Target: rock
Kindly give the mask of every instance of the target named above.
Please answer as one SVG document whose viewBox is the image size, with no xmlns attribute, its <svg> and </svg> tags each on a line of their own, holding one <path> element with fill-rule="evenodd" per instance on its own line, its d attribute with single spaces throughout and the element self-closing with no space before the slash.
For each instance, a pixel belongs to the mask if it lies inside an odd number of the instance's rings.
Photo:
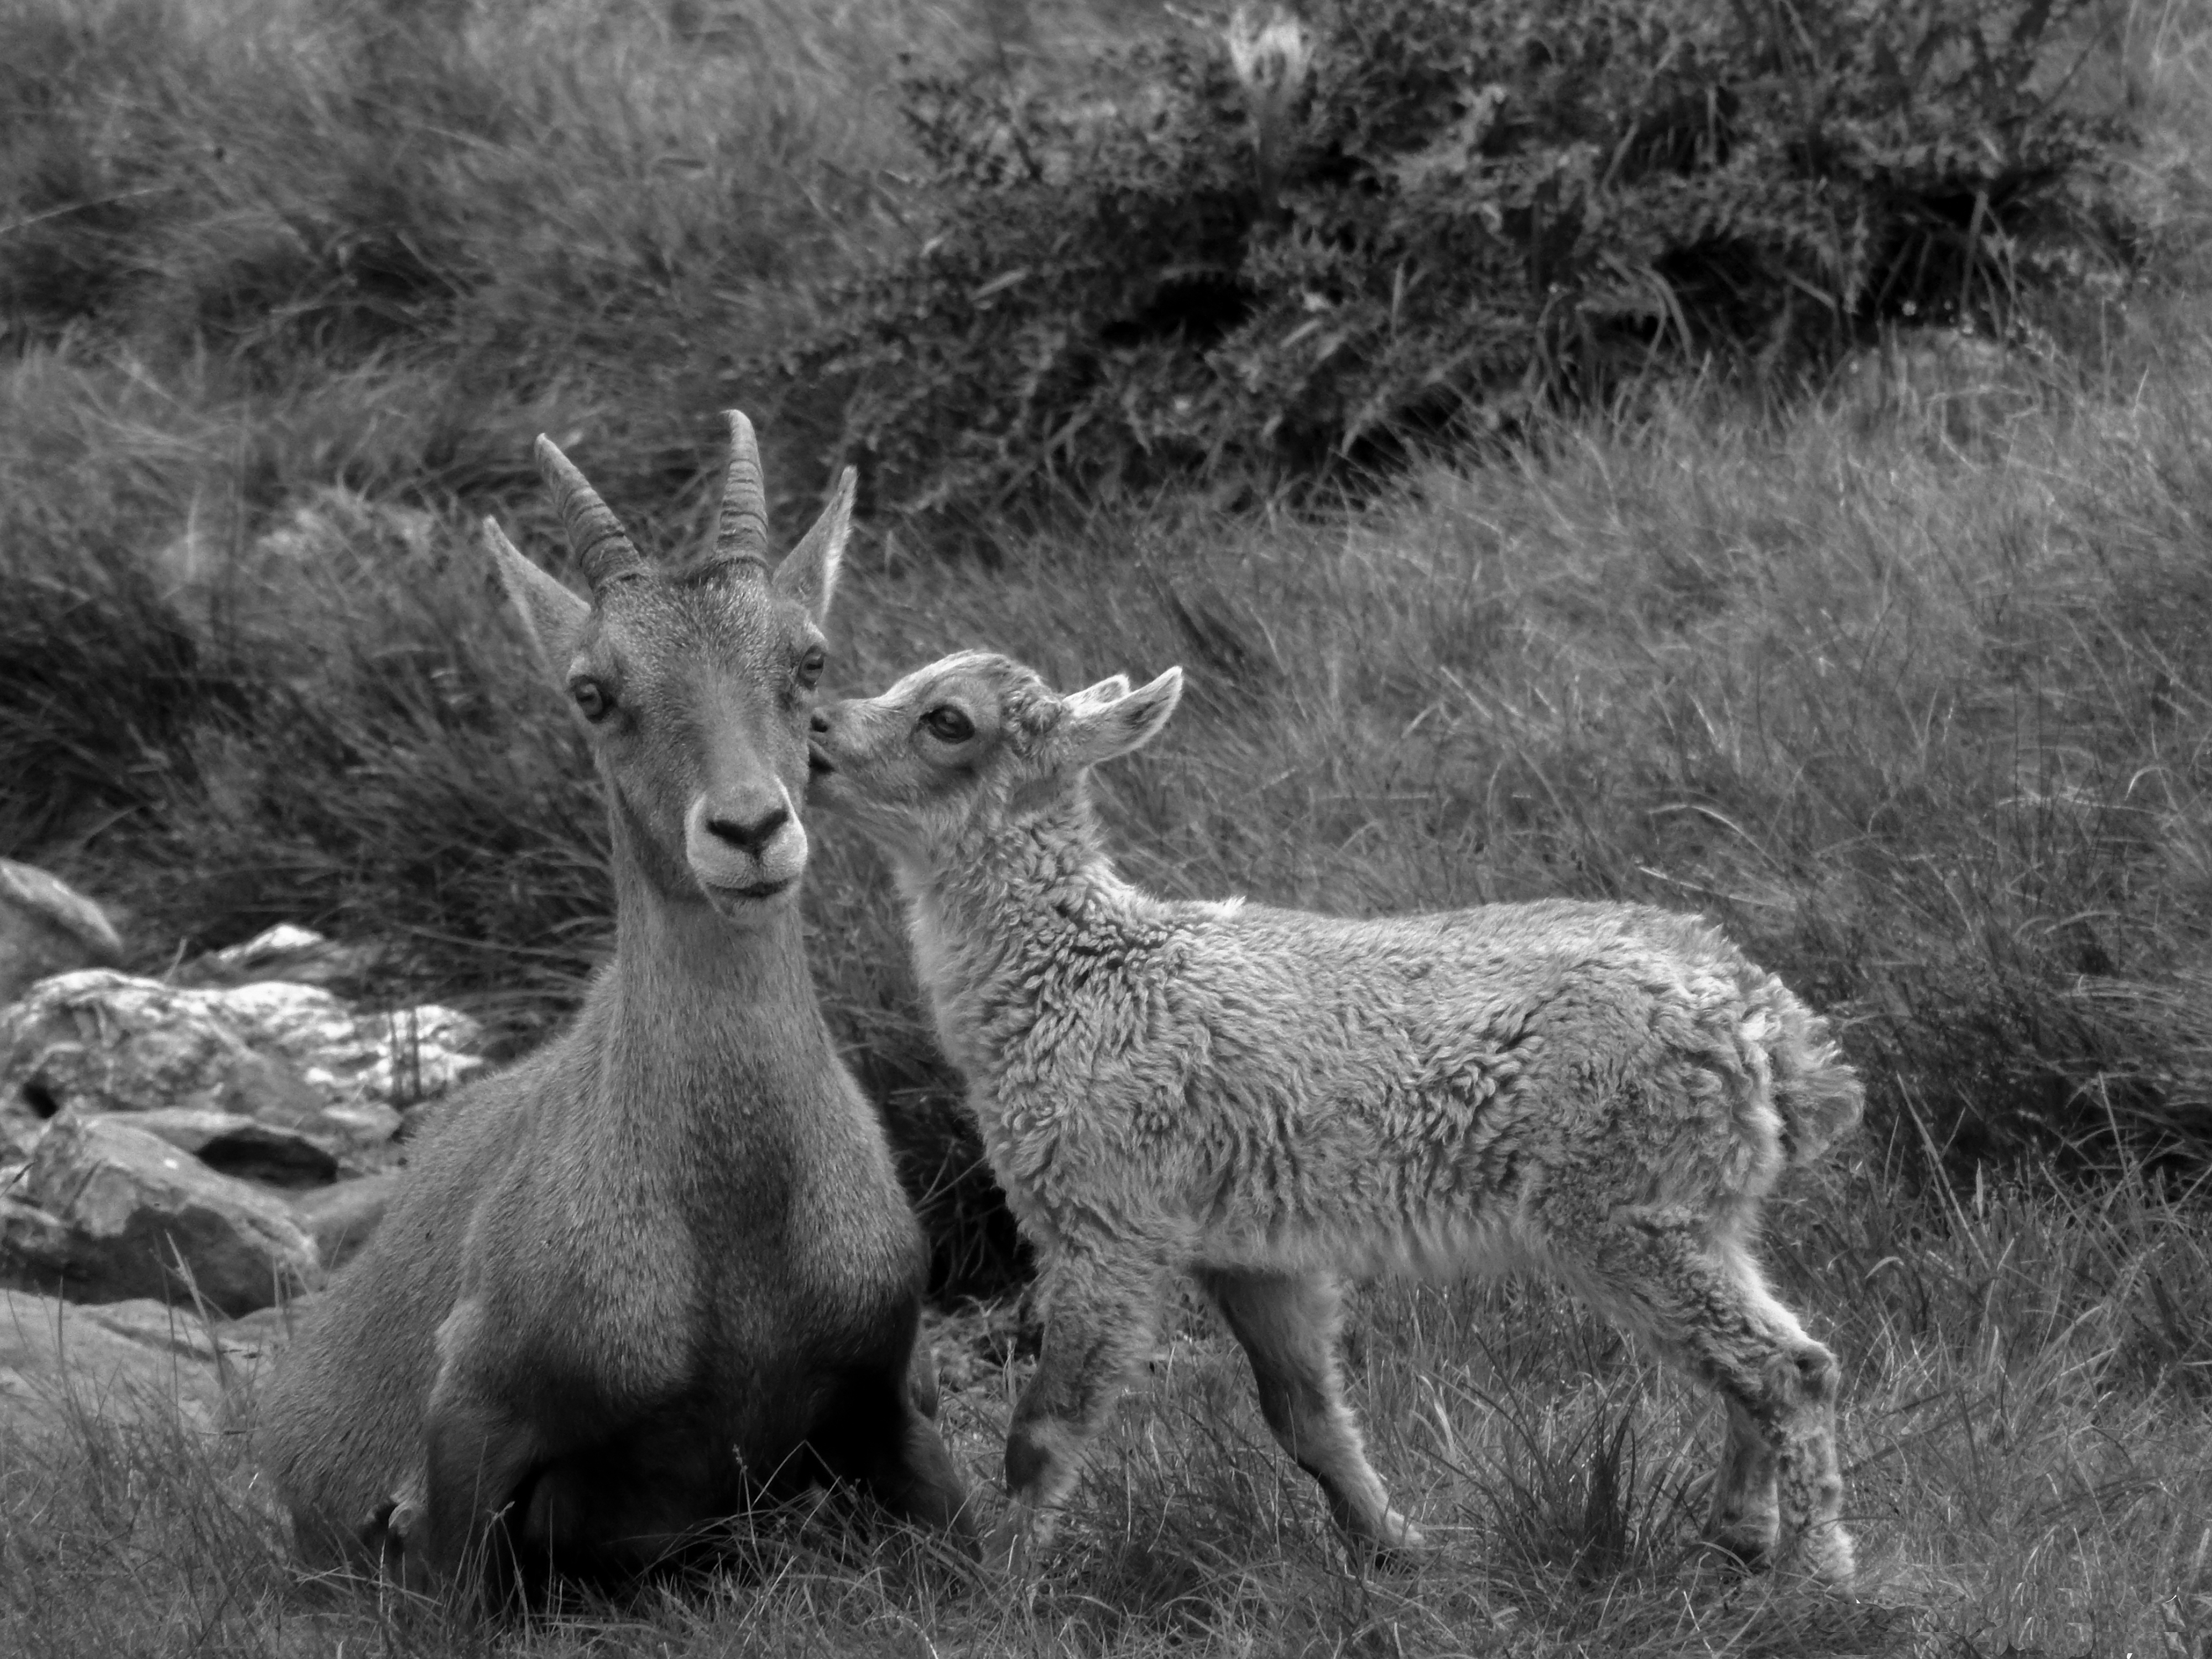
<svg viewBox="0 0 2212 1659">
<path fill-rule="evenodd" d="M 330 1147 L 299 1131 L 232 1114 L 179 1108 L 166 1108 L 129 1115 L 128 1122 L 192 1155 L 218 1173 L 280 1188 L 319 1187 L 337 1180 L 340 1173 L 339 1159 Z"/>
<path fill-rule="evenodd" d="M 476 1021 L 434 1004 L 386 1014 L 358 1014 L 327 990 L 313 986 L 259 981 L 227 989 L 196 989 L 96 969 L 43 980 L 21 1003 L 0 1012 L 0 1099 L 16 1113 L 50 1117 L 61 1111 L 120 1112 L 171 1108 L 228 1113 L 363 1146 L 388 1143 L 401 1126 L 398 1107 L 445 1091 L 485 1064 L 471 1049 L 482 1040 Z"/>
<path fill-rule="evenodd" d="M 220 1323 L 216 1332 L 224 1352 L 234 1359 L 248 1361 L 270 1359 L 290 1339 L 297 1320 L 320 1301 L 322 1292 L 310 1292 Z"/>
<path fill-rule="evenodd" d="M 47 1127 L 18 1190 L 21 1200 L 0 1216 L 0 1279 L 42 1291 L 62 1289 L 74 1300 L 105 1302 L 148 1296 L 191 1301 L 193 1292 L 218 1312 L 234 1315 L 267 1306 L 289 1290 L 314 1282 L 320 1268 L 314 1244 L 281 1197 L 209 1169 L 198 1159 L 120 1118 L 70 1115 Z M 62 1234 L 15 1214 L 27 1203 L 61 1225 Z"/>
<path fill-rule="evenodd" d="M 350 1101 L 399 1107 L 444 1093 L 486 1064 L 474 1051 L 483 1041 L 479 1024 L 455 1010 L 432 1003 L 383 1013 L 359 1013 L 328 992 L 312 986 L 264 982 L 219 993 L 222 1010 L 253 1046 L 289 1060 L 335 1103 Z"/>
<path fill-rule="evenodd" d="M 0 1284 L 54 1286 L 70 1272 L 73 1239 L 68 1224 L 21 1197 L 22 1183 L 19 1178 L 0 1199 Z"/>
<path fill-rule="evenodd" d="M 270 980 L 328 988 L 342 985 L 357 985 L 374 979 L 385 953 L 377 945 L 334 941 L 308 928 L 281 923 L 240 944 L 199 957 L 182 965 L 169 976 L 173 983 L 186 987 L 232 987 Z"/>
<path fill-rule="evenodd" d="M 124 945 L 106 915 L 98 905 L 41 868 L 0 858 L 0 1005 L 13 1000 L 33 982 L 51 975 L 86 968 L 112 966 L 122 958 Z"/>
<path fill-rule="evenodd" d="M 294 1214 L 314 1242 L 325 1271 L 333 1270 L 358 1250 L 375 1229 L 398 1191 L 403 1177 L 394 1171 L 344 1182 L 297 1196 L 293 1200 Z"/>
<path fill-rule="evenodd" d="M 84 1324 L 128 1339 L 161 1354 L 236 1368 L 273 1355 L 289 1338 L 290 1322 L 300 1303 L 278 1304 L 233 1319 L 204 1320 L 197 1310 L 144 1297 L 109 1304 L 72 1304 L 75 1317 Z"/>
<path fill-rule="evenodd" d="M 103 970 L 87 970 L 43 980 L 20 1002 L 0 1012 L 0 1097 L 47 1118 L 64 1110 L 102 1114 L 173 1107 L 286 1121 L 313 1115 L 326 1101 L 288 1065 L 254 1050 L 204 1000 L 212 994 L 175 990 L 155 981 Z"/>
<path fill-rule="evenodd" d="M 0 1291 L 0 1424 L 24 1432 L 52 1432 L 65 1425 L 77 1412 L 108 1418 L 179 1412 L 189 1425 L 204 1430 L 216 1425 L 224 1395 L 214 1350 L 196 1318 L 153 1303 L 129 1303 L 99 1310 L 72 1306 L 53 1297 L 20 1291 Z"/>
</svg>

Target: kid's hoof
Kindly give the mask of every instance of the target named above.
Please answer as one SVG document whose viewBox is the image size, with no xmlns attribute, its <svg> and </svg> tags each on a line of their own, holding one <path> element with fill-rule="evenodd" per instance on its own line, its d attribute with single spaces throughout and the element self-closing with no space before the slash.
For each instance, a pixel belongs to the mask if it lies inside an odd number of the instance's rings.
<svg viewBox="0 0 2212 1659">
<path fill-rule="evenodd" d="M 1856 1580 L 1856 1550 L 1850 1534 L 1840 1522 L 1826 1522 L 1809 1526 L 1784 1554 L 1777 1569 L 1782 1572 L 1799 1574 L 1832 1590 L 1849 1590 Z"/>
<path fill-rule="evenodd" d="M 1430 1549 L 1426 1537 L 1401 1515 L 1391 1510 L 1377 1531 L 1351 1535 L 1346 1541 L 1352 1556 L 1376 1571 L 1389 1573 L 1407 1572 L 1417 1568 Z"/>
<path fill-rule="evenodd" d="M 1395 1524 L 1389 1537 L 1379 1545 L 1383 1551 L 1407 1555 L 1415 1555 L 1426 1553 L 1430 1544 L 1424 1534 L 1401 1517 L 1393 1516 Z"/>
<path fill-rule="evenodd" d="M 1773 1516 L 1768 1516 L 1763 1525 L 1756 1519 L 1736 1520 L 1715 1526 L 1706 1534 L 1707 1541 L 1747 1567 L 1758 1568 L 1768 1564 L 1773 1557 L 1778 1531 Z"/>
</svg>

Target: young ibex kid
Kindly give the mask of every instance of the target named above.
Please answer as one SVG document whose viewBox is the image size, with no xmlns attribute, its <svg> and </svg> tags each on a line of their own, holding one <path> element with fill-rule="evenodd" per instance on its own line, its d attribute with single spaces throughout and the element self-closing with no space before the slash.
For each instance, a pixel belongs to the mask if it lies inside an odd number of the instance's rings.
<svg viewBox="0 0 2212 1659">
<path fill-rule="evenodd" d="M 1420 1543 L 1370 1466 L 1344 1398 L 1334 1346 L 1343 1276 L 1535 1267 L 1562 1281 L 1726 1400 L 1729 1428 L 1711 1513 L 1717 1541 L 1747 1559 L 1776 1556 L 1832 1584 L 1853 1575 L 1833 1436 L 1838 1364 L 1767 1289 L 1751 1250 L 1757 1207 L 1787 1164 L 1808 1160 L 1857 1120 L 1862 1091 L 1815 1016 L 1702 920 L 1628 904 L 1547 902 L 1358 921 L 1230 902 L 1163 902 L 1129 886 L 1106 858 L 1087 799 L 1087 769 L 1150 741 L 1177 704 L 1179 670 L 1133 691 L 1120 677 L 1064 698 L 1006 658 L 969 651 L 914 672 L 878 698 L 830 705 L 814 719 L 815 799 L 850 818 L 888 854 L 908 909 L 915 962 L 946 1053 L 964 1073 L 993 1167 L 1038 1255 L 1042 1358 L 1013 1415 L 1005 1463 L 1012 1504 L 988 1553 L 1016 1559 L 1045 1533 L 1120 1389 L 1146 1354 L 1170 1279 L 1194 1275 L 1249 1353 L 1267 1422 L 1355 1540 L 1387 1550 Z"/>
<path fill-rule="evenodd" d="M 762 1493 L 827 1476 L 859 1481 L 896 1512 L 964 1536 L 962 1486 L 908 1385 L 923 1270 L 922 1243 L 877 1121 L 832 1047 L 809 981 L 794 895 L 809 853 L 798 808 L 807 782 L 807 723 L 826 650 L 823 631 L 850 517 L 852 474 L 806 538 L 769 574 L 764 501 L 751 427 L 732 411 L 732 455 L 713 548 L 686 565 L 652 565 L 559 449 L 542 437 L 537 451 L 592 597 L 583 600 L 522 557 L 488 520 L 485 536 L 526 633 L 592 744 L 611 813 L 617 947 L 564 1036 L 448 1103 L 414 1150 L 404 1194 L 289 1351 L 264 1405 L 260 1444 L 309 1559 L 395 1571 L 408 1582 L 528 1588 L 551 1573 L 622 1581 Z"/>
</svg>

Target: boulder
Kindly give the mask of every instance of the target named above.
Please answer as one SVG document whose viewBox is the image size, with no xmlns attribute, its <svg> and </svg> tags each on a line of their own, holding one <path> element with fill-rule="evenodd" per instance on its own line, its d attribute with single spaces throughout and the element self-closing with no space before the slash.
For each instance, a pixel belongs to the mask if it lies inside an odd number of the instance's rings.
<svg viewBox="0 0 2212 1659">
<path fill-rule="evenodd" d="M 124 945 L 111 922 L 98 905 L 41 868 L 0 858 L 0 1005 L 13 1000 L 33 982 L 51 975 L 90 967 L 112 966 L 122 958 Z"/>
<path fill-rule="evenodd" d="M 201 956 L 179 966 L 168 977 L 180 986 L 224 988 L 273 980 L 324 988 L 360 985 L 374 980 L 386 953 L 375 945 L 335 941 L 310 929 L 283 922 L 242 943 Z"/>
<path fill-rule="evenodd" d="M 70 1272 L 73 1239 L 67 1223 L 21 1197 L 23 1181 L 20 1175 L 0 1196 L 0 1284 L 54 1286 Z"/>
<path fill-rule="evenodd" d="M 398 1172 L 392 1171 L 343 1182 L 298 1195 L 292 1200 L 295 1215 L 314 1242 L 325 1271 L 334 1270 L 359 1249 L 379 1224 L 404 1179 Z"/>
<path fill-rule="evenodd" d="M 455 1010 L 432 1003 L 384 1012 L 358 1012 L 327 990 L 307 984 L 258 982 L 206 994 L 252 1046 L 289 1060 L 334 1106 L 352 1103 L 400 1108 L 444 1093 L 482 1068 L 483 1030 L 474 1019 Z"/>
<path fill-rule="evenodd" d="M 129 1115 L 128 1122 L 191 1154 L 219 1173 L 275 1187 L 291 1188 L 319 1187 L 337 1180 L 340 1173 L 339 1158 L 330 1146 L 300 1131 L 232 1114 L 179 1108 L 166 1108 Z"/>
<path fill-rule="evenodd" d="M 0 1012 L 0 1097 L 46 1118 L 70 1109 L 86 1114 L 177 1108 L 289 1121 L 312 1116 L 325 1100 L 285 1062 L 255 1051 L 206 1000 L 211 994 L 173 990 L 161 982 L 106 970 L 87 970 L 43 980 L 20 1002 Z"/>
<path fill-rule="evenodd" d="M 226 989 L 196 989 L 96 969 L 42 981 L 21 1002 L 0 1012 L 0 1109 L 49 1117 L 61 1111 L 132 1112 L 167 1108 L 226 1113 L 368 1147 L 388 1142 L 401 1127 L 398 1108 L 447 1089 L 485 1063 L 471 1051 L 481 1040 L 481 1029 L 464 1014 L 432 1004 L 386 1014 L 358 1014 L 330 992 L 313 986 L 259 981 Z"/>
<path fill-rule="evenodd" d="M 27 1433 L 51 1432 L 80 1413 L 108 1418 L 179 1411 L 188 1424 L 204 1430 L 216 1426 L 223 1397 L 216 1342 L 195 1316 L 152 1302 L 125 1303 L 102 1309 L 82 1308 L 33 1292 L 0 1289 L 0 1426 Z M 232 1344 L 223 1341 L 226 1357 L 233 1356 Z M 234 1356 L 250 1362 L 250 1351 Z"/>
<path fill-rule="evenodd" d="M 218 1313 L 236 1315 L 269 1305 L 291 1289 L 314 1282 L 320 1270 L 316 1248 L 283 1198 L 241 1180 L 218 1173 L 163 1139 L 118 1118 L 71 1114 L 49 1124 L 18 1187 L 19 1200 L 0 1212 L 0 1279 L 45 1291 L 64 1289 L 73 1301 L 108 1302 L 149 1296 L 191 1301 L 194 1293 Z M 44 1214 L 41 1221 L 20 1214 L 27 1206 Z"/>
</svg>

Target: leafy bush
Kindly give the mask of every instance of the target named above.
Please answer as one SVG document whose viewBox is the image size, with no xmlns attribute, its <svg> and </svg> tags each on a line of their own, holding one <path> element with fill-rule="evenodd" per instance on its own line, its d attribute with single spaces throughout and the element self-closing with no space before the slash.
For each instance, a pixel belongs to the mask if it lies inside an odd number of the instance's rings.
<svg viewBox="0 0 2212 1659">
<path fill-rule="evenodd" d="M 1045 481 L 1091 488 L 1244 462 L 1304 470 L 1384 455 L 1425 434 L 1498 428 L 1541 402 L 1610 400 L 1661 367 L 1716 358 L 1766 372 L 1812 367 L 1886 318 L 1916 317 L 2005 331 L 2020 325 L 2024 295 L 2117 274 L 2130 241 L 2106 165 L 2122 130 L 2068 107 L 2062 34 L 2070 0 L 1865 0 L 1810 8 L 1771 0 L 1342 0 L 1314 27 L 1231 25 L 1228 45 L 1189 31 L 1101 56 L 1089 73 L 1050 93 L 934 74 L 909 81 L 908 112 L 934 171 L 942 222 L 900 261 L 830 294 L 825 323 L 785 361 L 786 372 L 848 387 L 848 445 L 875 459 L 881 495 L 917 510 L 993 503 Z"/>
</svg>

